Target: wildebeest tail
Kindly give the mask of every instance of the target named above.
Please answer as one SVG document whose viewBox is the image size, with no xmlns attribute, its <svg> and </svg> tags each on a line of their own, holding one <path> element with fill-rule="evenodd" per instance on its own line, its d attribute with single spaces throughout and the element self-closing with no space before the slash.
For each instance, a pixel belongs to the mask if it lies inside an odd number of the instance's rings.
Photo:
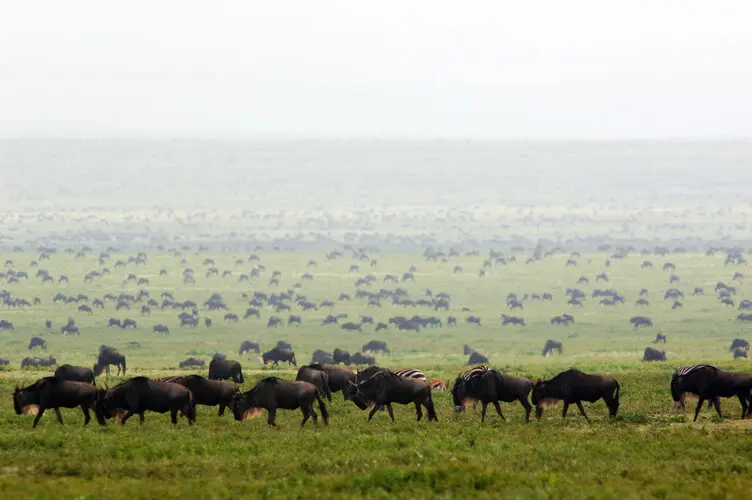
<svg viewBox="0 0 752 500">
<path fill-rule="evenodd" d="M 619 383 L 618 381 L 615 381 L 615 386 L 616 384 L 615 390 L 613 394 L 613 397 L 616 402 L 619 403 L 620 384 Z"/>
<path fill-rule="evenodd" d="M 435 408 L 433 403 L 432 396 L 430 388 L 429 387 L 429 391 L 426 403 L 427 413 L 429 421 L 433 420 L 434 421 L 438 421 L 437 415 L 435 411 Z"/>
<path fill-rule="evenodd" d="M 321 413 L 323 421 L 324 421 L 325 425 L 328 425 L 329 415 L 326 406 L 324 402 L 321 398 L 320 392 L 317 387 L 316 392 L 317 393 L 315 393 L 317 401 L 318 401 L 319 409 Z"/>
<path fill-rule="evenodd" d="M 126 359 L 123 355 L 122 361 L 123 375 L 127 374 L 126 373 Z"/>
</svg>

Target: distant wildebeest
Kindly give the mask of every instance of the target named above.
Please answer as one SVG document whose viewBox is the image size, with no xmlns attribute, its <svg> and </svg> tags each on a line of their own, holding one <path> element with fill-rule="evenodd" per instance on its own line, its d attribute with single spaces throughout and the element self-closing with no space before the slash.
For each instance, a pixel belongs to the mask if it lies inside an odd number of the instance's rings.
<svg viewBox="0 0 752 500">
<path fill-rule="evenodd" d="M 554 317 L 549 321 L 553 325 L 568 325 L 574 323 L 574 317 L 570 315 L 565 313 Z"/>
<path fill-rule="evenodd" d="M 272 361 L 274 366 L 275 365 L 282 361 L 287 362 L 293 366 L 297 366 L 294 352 L 290 349 L 283 348 L 276 346 L 268 352 L 263 353 L 262 358 L 265 365 Z"/>
<path fill-rule="evenodd" d="M 311 364 L 316 364 L 324 365 L 328 364 L 334 364 L 335 362 L 333 357 L 331 353 L 318 349 L 313 352 Z"/>
<path fill-rule="evenodd" d="M 86 305 L 81 305 L 78 307 L 78 311 L 87 313 L 91 315 L 93 312 L 90 306 Z"/>
<path fill-rule="evenodd" d="M 663 343 L 665 344 L 667 340 L 665 335 L 661 333 L 658 333 L 653 343 L 657 344 L 658 343 Z"/>
<path fill-rule="evenodd" d="M 473 351 L 470 355 L 469 359 L 466 363 L 466 365 L 471 365 L 476 364 L 487 363 L 489 362 L 488 357 L 476 351 Z"/>
<path fill-rule="evenodd" d="M 33 384 L 24 388 L 16 387 L 13 393 L 13 400 L 14 410 L 17 415 L 21 415 L 25 407 L 36 404 L 39 408 L 33 423 L 33 428 L 36 427 L 45 410 L 53 408 L 60 424 L 64 424 L 59 408 L 71 408 L 80 407 L 84 415 L 84 425 L 88 424 L 91 419 L 90 410 L 94 409 L 97 389 L 89 383 L 59 379 L 58 377 L 46 377 L 38 380 Z"/>
<path fill-rule="evenodd" d="M 21 368 L 34 367 L 34 368 L 56 366 L 56 359 L 50 355 L 48 358 L 32 358 L 28 357 L 23 359 L 21 363 Z"/>
<path fill-rule="evenodd" d="M 542 352 L 542 357 L 547 357 L 555 351 L 563 355 L 562 342 L 549 339 L 546 343 Z"/>
<path fill-rule="evenodd" d="M 748 341 L 747 341 L 743 339 L 737 338 L 733 340 L 729 349 L 731 351 L 737 348 L 748 350 L 750 349 L 750 345 Z"/>
<path fill-rule="evenodd" d="M 69 323 L 60 328 L 61 333 L 66 335 L 70 334 L 74 334 L 78 336 L 80 336 L 80 331 L 77 325 Z"/>
<path fill-rule="evenodd" d="M 471 354 L 476 351 L 475 349 L 466 344 L 463 347 L 463 354 L 466 355 Z"/>
<path fill-rule="evenodd" d="M 736 319 L 739 321 L 748 322 L 752 322 L 752 314 L 746 313 L 742 313 L 738 315 Z"/>
<path fill-rule="evenodd" d="M 277 409 L 294 410 L 300 408 L 304 416 L 301 427 L 312 417 L 316 425 L 319 418 L 313 408 L 313 403 L 317 400 L 324 423 L 328 424 L 329 416 L 325 405 L 320 396 L 319 391 L 313 384 L 301 381 L 288 381 L 273 377 L 268 377 L 258 382 L 254 388 L 247 392 L 236 394 L 233 399 L 231 407 L 236 421 L 244 420 L 247 411 L 253 408 L 264 408 L 268 411 L 267 424 L 275 427 L 276 413 Z"/>
<path fill-rule="evenodd" d="M 50 320 L 46 320 L 45 322 L 45 326 L 47 329 L 51 329 L 52 327 L 52 321 Z"/>
<path fill-rule="evenodd" d="M 361 353 L 355 352 L 357 353 L 352 354 L 350 358 L 350 364 L 358 366 L 367 365 L 373 365 L 375 362 L 375 358 L 372 356 L 368 356 Z"/>
<path fill-rule="evenodd" d="M 167 378 L 161 380 L 182 385 L 190 390 L 192 395 L 192 405 L 212 406 L 219 406 L 218 412 L 218 416 L 223 416 L 226 408 L 230 408 L 234 395 L 240 391 L 236 386 L 229 382 L 217 380 L 208 380 L 201 376 L 197 375 L 187 375 Z"/>
<path fill-rule="evenodd" d="M 456 327 L 457 325 L 457 321 L 455 317 L 451 316 L 450 315 L 447 319 L 447 326 L 452 326 Z"/>
<path fill-rule="evenodd" d="M 126 358 L 115 349 L 108 346 L 101 346 L 97 362 L 93 368 L 94 375 L 98 376 L 105 371 L 108 377 L 110 374 L 110 365 L 114 365 L 117 366 L 117 375 L 119 376 L 122 368 L 122 374 L 125 375 L 126 371 Z"/>
<path fill-rule="evenodd" d="M 526 412 L 526 421 L 528 423 L 532 407 L 527 400 L 534 384 L 531 380 L 521 377 L 509 375 L 504 375 L 494 370 L 490 370 L 483 366 L 460 374 L 455 381 L 452 391 L 455 412 L 464 411 L 464 401 L 468 399 L 482 402 L 482 422 L 484 422 L 488 404 L 492 403 L 502 420 L 506 420 L 502 413 L 499 401 L 508 402 L 520 401 Z"/>
<path fill-rule="evenodd" d="M 9 359 L 5 358 L 0 358 L 0 366 L 8 366 L 9 364 Z"/>
<path fill-rule="evenodd" d="M 287 349 L 291 350 L 293 349 L 291 344 L 287 342 L 282 340 L 278 340 L 275 346 L 281 349 Z"/>
<path fill-rule="evenodd" d="M 478 317 L 471 315 L 466 318 L 466 322 L 468 325 L 471 324 L 475 324 L 480 327 L 481 326 L 481 319 Z"/>
<path fill-rule="evenodd" d="M 221 359 L 214 357 L 209 364 L 208 380 L 224 380 L 231 379 L 236 383 L 242 384 L 244 380 L 241 366 L 239 362 L 233 360 Z"/>
<path fill-rule="evenodd" d="M 293 325 L 291 324 L 300 325 L 302 324 L 302 320 L 300 316 L 298 315 L 290 315 L 288 319 L 288 325 Z"/>
<path fill-rule="evenodd" d="M 357 331 L 361 332 L 362 330 L 362 324 L 360 323 L 348 322 L 341 325 L 341 329 L 351 331 Z"/>
<path fill-rule="evenodd" d="M 110 318 L 107 325 L 109 327 L 122 327 L 121 320 L 117 318 Z"/>
<path fill-rule="evenodd" d="M 205 365 L 205 361 L 194 357 L 191 357 L 179 362 L 179 368 L 186 368 L 199 367 L 203 368 Z"/>
<path fill-rule="evenodd" d="M 629 319 L 634 328 L 645 327 L 653 327 L 653 322 L 651 318 L 639 316 L 636 316 Z"/>
<path fill-rule="evenodd" d="M 276 316 L 272 316 L 268 319 L 267 328 L 275 328 L 280 326 L 281 322 L 281 318 L 280 318 Z"/>
<path fill-rule="evenodd" d="M 241 343 L 239 350 L 239 355 L 242 355 L 248 352 L 252 351 L 259 355 L 260 351 L 260 347 L 259 343 L 246 340 Z"/>
<path fill-rule="evenodd" d="M 170 333 L 169 329 L 166 325 L 160 324 L 158 324 L 153 326 L 153 332 L 163 334 L 168 334 Z"/>
<path fill-rule="evenodd" d="M 63 364 L 56 369 L 54 376 L 61 380 L 65 380 L 90 383 L 91 384 L 95 384 L 95 377 L 93 371 L 90 369 L 85 367 L 75 366 L 68 364 Z"/>
<path fill-rule="evenodd" d="M 417 420 L 421 420 L 423 415 L 422 406 L 426 408 L 428 420 L 438 421 L 433 402 L 430 387 L 426 381 L 402 377 L 387 371 L 378 371 L 364 381 L 356 383 L 354 401 L 361 410 L 365 410 L 371 401 L 374 405 L 368 417 L 369 422 L 381 406 L 386 406 L 390 418 L 395 421 L 391 403 L 407 404 L 414 403 L 416 408 Z"/>
<path fill-rule="evenodd" d="M 246 319 L 250 317 L 254 317 L 260 319 L 260 311 L 256 308 L 250 307 L 248 308 L 247 308 L 245 313 L 244 315 L 244 319 Z"/>
<path fill-rule="evenodd" d="M 320 394 L 327 397 L 327 398 L 331 403 L 332 397 L 329 387 L 328 372 L 324 370 L 322 365 L 318 364 L 313 364 L 300 367 L 297 373 L 295 380 L 308 382 L 316 386 Z"/>
<path fill-rule="evenodd" d="M 224 315 L 224 319 L 227 321 L 233 322 L 237 322 L 239 319 L 237 315 L 233 313 L 228 313 Z"/>
<path fill-rule="evenodd" d="M 501 315 L 502 322 L 502 326 L 512 325 L 516 325 L 525 326 L 525 322 L 524 318 L 519 317 L 509 316 L 505 314 Z"/>
<path fill-rule="evenodd" d="M 334 364 L 342 363 L 346 365 L 350 365 L 351 357 L 350 352 L 337 348 L 333 352 L 333 358 Z"/>
<path fill-rule="evenodd" d="M 386 342 L 375 340 L 371 340 L 366 344 L 362 346 L 362 352 L 382 352 L 388 354 L 390 353 L 390 351 L 386 343 Z"/>
<path fill-rule="evenodd" d="M 195 408 L 190 390 L 181 384 L 152 380 L 145 377 L 135 377 L 109 389 L 101 389 L 97 391 L 96 406 L 96 415 L 99 423 L 104 425 L 107 419 L 114 417 L 117 410 L 126 410 L 120 421 L 122 425 L 133 415 L 138 414 L 143 425 L 145 411 L 153 411 L 159 413 L 170 412 L 171 422 L 177 425 L 177 417 L 179 412 L 188 418 L 190 425 L 195 421 Z"/>
<path fill-rule="evenodd" d="M 35 336 L 30 339 L 28 346 L 28 350 L 31 350 L 37 347 L 41 348 L 42 350 L 46 350 L 47 346 L 46 341 L 38 337 Z"/>
<path fill-rule="evenodd" d="M 733 358 L 734 360 L 742 358 L 745 359 L 749 358 L 748 357 L 748 351 L 744 349 L 737 348 L 733 350 Z"/>
<path fill-rule="evenodd" d="M 612 376 L 588 374 L 572 369 L 561 373 L 550 380 L 538 380 L 533 387 L 532 401 L 536 408 L 536 416 L 539 420 L 543 413 L 544 406 L 547 401 L 564 401 L 562 417 L 566 417 L 569 405 L 574 403 L 589 423 L 590 421 L 582 405 L 582 401 L 594 402 L 602 398 L 608 407 L 611 418 L 616 417 L 619 406 L 619 396 L 620 386 L 617 380 Z"/>
<path fill-rule="evenodd" d="M 699 399 L 694 418 L 696 422 L 703 403 L 707 400 L 711 402 L 717 411 L 718 415 L 722 417 L 719 398 L 737 396 L 742 406 L 742 420 L 748 413 L 748 409 L 752 417 L 750 396 L 752 389 L 752 375 L 723 371 L 712 365 L 702 364 L 682 367 L 676 370 L 671 379 L 671 391 L 674 407 L 684 409 L 685 405 L 686 394 L 695 394 Z"/>
<path fill-rule="evenodd" d="M 665 361 L 667 360 L 665 351 L 663 350 L 656 349 L 652 347 L 646 347 L 644 352 L 643 361 L 649 362 L 658 361 Z"/>
</svg>

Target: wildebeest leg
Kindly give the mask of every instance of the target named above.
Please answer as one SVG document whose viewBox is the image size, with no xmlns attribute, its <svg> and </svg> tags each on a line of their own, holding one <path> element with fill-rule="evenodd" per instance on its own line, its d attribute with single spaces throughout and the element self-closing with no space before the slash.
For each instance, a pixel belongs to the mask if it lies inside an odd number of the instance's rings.
<svg viewBox="0 0 752 500">
<path fill-rule="evenodd" d="M 91 419 L 88 407 L 82 405 L 81 408 L 84 415 L 85 420 L 84 421 L 84 425 L 87 425 L 90 421 Z"/>
<path fill-rule="evenodd" d="M 569 407 L 569 403 L 565 402 L 563 406 L 562 418 L 565 418 Z"/>
<path fill-rule="evenodd" d="M 720 402 L 719 398 L 714 398 L 713 400 L 713 404 L 720 418 L 721 417 L 722 418 L 721 410 L 720 406 Z"/>
<path fill-rule="evenodd" d="M 220 403 L 219 407 L 218 416 L 220 416 L 220 417 L 224 415 L 225 408 L 225 404 L 224 403 Z"/>
<path fill-rule="evenodd" d="M 121 425 L 124 425 L 127 420 L 135 414 L 136 413 L 131 410 L 128 410 L 121 420 Z M 143 414 L 139 414 L 141 415 L 142 422 L 143 424 Z"/>
<path fill-rule="evenodd" d="M 417 418 L 417 421 L 420 421 L 422 418 L 423 414 L 422 410 L 421 405 L 419 402 L 415 402 Z"/>
<path fill-rule="evenodd" d="M 311 403 L 308 410 L 312 419 L 313 419 L 314 423 L 314 425 L 318 426 L 318 416 L 313 407 L 313 402 L 311 402 Z"/>
<path fill-rule="evenodd" d="M 33 422 L 33 427 L 34 429 L 37 425 L 43 414 L 45 410 L 45 407 L 40 405 L 39 410 Z"/>
<path fill-rule="evenodd" d="M 698 417 L 699 413 L 700 410 L 704 402 L 704 398 L 700 397 L 699 398 L 698 405 L 697 405 L 695 414 L 693 422 L 694 421 L 696 421 Z"/>
<path fill-rule="evenodd" d="M 54 408 L 55 413 L 60 424 L 62 424 L 64 423 L 60 412 L 59 408 Z"/>
<path fill-rule="evenodd" d="M 370 421 L 376 412 L 379 411 L 380 407 L 381 406 L 375 405 L 374 406 L 370 412 L 369 413 L 368 421 Z"/>
<path fill-rule="evenodd" d="M 520 401 L 526 412 L 526 423 L 529 423 L 530 421 L 531 406 L 527 400 L 528 399 L 520 397 Z"/>
<path fill-rule="evenodd" d="M 275 420 L 276 418 L 276 407 L 272 407 L 267 409 L 268 413 L 268 417 L 267 422 L 269 426 L 276 426 Z"/>
<path fill-rule="evenodd" d="M 536 407 L 536 416 L 537 420 L 540 420 L 543 414 L 543 407 L 538 405 Z"/>
<path fill-rule="evenodd" d="M 581 414 L 584 416 L 588 423 L 590 423 L 590 421 L 580 401 L 577 401 L 576 404 Z"/>
<path fill-rule="evenodd" d="M 301 423 L 301 428 L 304 427 L 305 423 L 309 420 L 309 409 L 304 406 L 301 406 L 301 410 L 304 416 L 303 420 Z"/>
<path fill-rule="evenodd" d="M 481 422 L 484 423 L 487 409 L 487 404 L 489 404 L 485 401 L 482 401 L 482 408 L 481 412 L 482 412 L 481 416 L 482 416 Z"/>
<path fill-rule="evenodd" d="M 503 421 L 507 421 L 506 420 L 502 413 L 500 405 L 498 401 L 494 401 L 493 403 L 497 412 Z"/>
<path fill-rule="evenodd" d="M 740 402 L 742 406 L 742 410 L 741 419 L 745 419 L 744 418 L 747 412 L 747 405 L 746 398 L 744 394 L 739 394 L 738 397 Z"/>
<path fill-rule="evenodd" d="M 391 404 L 392 403 L 386 403 L 386 407 L 388 411 L 390 417 L 393 423 L 395 420 L 393 410 Z"/>
<path fill-rule="evenodd" d="M 174 408 L 170 410 L 170 413 L 171 421 L 173 425 L 176 425 L 178 421 L 177 417 L 178 415 L 178 409 Z"/>
</svg>

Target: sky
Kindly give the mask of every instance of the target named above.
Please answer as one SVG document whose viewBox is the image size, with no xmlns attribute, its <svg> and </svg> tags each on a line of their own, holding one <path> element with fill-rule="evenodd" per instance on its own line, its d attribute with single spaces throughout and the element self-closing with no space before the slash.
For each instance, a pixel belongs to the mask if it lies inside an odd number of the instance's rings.
<svg viewBox="0 0 752 500">
<path fill-rule="evenodd" d="M 103 0 L 0 0 L 0 137 L 402 138 L 453 139 L 635 139 L 752 138 L 752 1 L 507 1 L 381 0 L 377 2 L 310 0 L 269 1 Z"/>
</svg>

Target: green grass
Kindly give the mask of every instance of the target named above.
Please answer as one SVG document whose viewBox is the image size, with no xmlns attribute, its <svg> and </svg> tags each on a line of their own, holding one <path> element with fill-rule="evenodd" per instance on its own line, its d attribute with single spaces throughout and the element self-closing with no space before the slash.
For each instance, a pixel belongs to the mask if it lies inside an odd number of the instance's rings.
<svg viewBox="0 0 752 500">
<path fill-rule="evenodd" d="M 99 267 L 94 256 L 78 260 L 61 253 L 40 264 L 56 277 L 63 272 L 71 278 L 70 285 L 43 285 L 34 278 L 6 288 L 19 297 L 41 297 L 42 305 L 25 310 L 1 309 L 0 317 L 14 322 L 16 330 L 0 333 L 0 356 L 11 358 L 11 367 L 0 375 L 0 493 L 6 497 L 236 497 L 409 497 L 626 498 L 746 498 L 752 484 L 752 424 L 738 420 L 739 402 L 725 399 L 723 421 L 705 408 L 698 423 L 672 408 L 667 382 L 676 365 L 709 360 L 724 368 L 751 371 L 747 361 L 732 362 L 728 347 L 733 337 L 751 337 L 734 318 L 738 312 L 721 307 L 711 290 L 717 280 L 729 281 L 735 269 L 724 267 L 722 258 L 693 254 L 651 258 L 656 268 L 640 270 L 641 256 L 631 256 L 607 269 L 611 282 L 594 284 L 595 274 L 604 270 L 602 254 L 583 255 L 577 268 L 565 268 L 563 254 L 528 265 L 521 262 L 493 269 L 485 279 L 476 276 L 483 258 L 461 257 L 446 263 L 425 263 L 419 255 L 379 254 L 379 267 L 349 275 L 350 256 L 330 263 L 321 255 L 263 252 L 266 277 L 249 285 L 236 281 L 251 265 L 234 266 L 248 255 L 186 254 L 187 263 L 166 254 L 151 253 L 148 265 L 115 270 L 113 261 L 125 255 L 113 255 L 112 276 L 85 285 L 82 275 Z M 200 407 L 197 424 L 191 427 L 183 420 L 174 429 L 165 415 L 147 414 L 145 425 L 81 426 L 83 418 L 78 410 L 63 410 L 64 427 L 46 414 L 36 431 L 31 429 L 32 417 L 14 415 L 10 395 L 14 385 L 30 383 L 47 372 L 19 370 L 30 335 L 42 335 L 58 362 L 92 366 L 99 344 L 117 345 L 128 358 L 129 374 L 153 376 L 176 373 L 178 361 L 192 354 L 206 359 L 217 350 L 242 361 L 247 378 L 244 388 L 272 372 L 294 379 L 295 370 L 262 368 L 254 356 L 240 358 L 235 354 L 242 339 L 259 340 L 268 348 L 279 338 L 292 342 L 300 363 L 308 361 L 313 350 L 340 347 L 355 351 L 372 337 L 387 341 L 393 353 L 376 359 L 381 366 L 422 368 L 428 376 L 451 380 L 463 369 L 462 345 L 467 343 L 489 356 L 492 366 L 530 377 L 549 376 L 572 366 L 587 371 L 613 374 L 620 380 L 622 403 L 617 421 L 609 421 L 603 402 L 585 406 L 594 423 L 588 426 L 574 408 L 565 422 L 560 417 L 561 406 L 548 410 L 541 421 L 525 425 L 521 406 L 504 404 L 505 424 L 491 410 L 483 426 L 477 411 L 454 416 L 449 393 L 435 394 L 439 423 L 416 423 L 414 409 L 397 405 L 394 425 L 384 413 L 366 423 L 367 415 L 335 395 L 330 426 L 299 428 L 300 412 L 280 412 L 276 429 L 267 428 L 264 417 L 239 423 Z M 112 302 L 90 316 L 77 313 L 72 305 L 52 305 L 55 293 L 88 294 L 90 299 L 122 290 L 135 293 L 135 285 L 120 286 L 128 272 L 149 277 L 152 297 L 171 289 L 176 299 L 202 302 L 214 291 L 222 293 L 231 311 L 242 316 L 245 306 L 241 292 L 270 291 L 266 281 L 274 268 L 283 272 L 281 290 L 296 284 L 310 257 L 319 260 L 312 282 L 305 281 L 301 292 L 316 302 L 354 291 L 354 279 L 370 271 L 377 276 L 404 272 L 412 263 L 419 267 L 415 283 L 399 284 L 416 298 L 427 288 L 452 294 L 452 314 L 463 319 L 462 305 L 483 318 L 484 326 L 426 329 L 417 334 L 397 331 L 350 333 L 319 325 L 328 310 L 302 314 L 304 326 L 266 330 L 268 309 L 260 319 L 227 324 L 218 313 L 201 312 L 214 318 L 214 328 L 180 329 L 174 311 L 153 311 L 152 317 L 140 317 L 138 310 L 115 312 Z M 597 287 L 614 287 L 626 296 L 628 304 L 605 309 L 589 298 L 584 308 L 570 311 L 563 292 L 584 274 L 594 282 L 580 287 L 588 293 Z M 553 303 L 526 302 L 524 312 L 526 328 L 502 328 L 498 319 L 509 292 L 553 292 Z M 338 304 L 332 313 L 371 314 L 378 321 L 399 314 L 430 314 L 429 310 L 396 309 L 384 301 L 382 309 L 369 309 L 356 300 Z M 676 286 L 687 293 L 683 308 L 674 312 L 662 298 L 669 278 L 660 268 L 665 259 L 675 263 L 682 281 Z M 659 329 L 668 336 L 668 363 L 643 364 L 638 360 Z M 59 326 L 73 314 L 83 333 L 77 339 L 44 330 L 45 318 Z M 233 278 L 204 278 L 203 258 L 214 257 L 219 270 L 233 269 Z M 539 352 L 548 337 L 564 341 L 565 355 L 544 359 Z M 135 318 L 141 327 L 133 332 L 105 328 L 109 317 Z M 627 322 L 635 313 L 653 317 L 657 328 L 634 331 Z M 578 323 L 568 328 L 550 326 L 550 316 L 571 311 Z M 16 270 L 27 269 L 35 254 L 9 254 Z M 184 286 L 179 277 L 184 266 L 196 269 L 197 285 Z M 650 289 L 650 307 L 637 309 L 633 303 L 642 287 Z M 159 322 L 171 327 L 170 337 L 155 336 L 150 327 Z M 738 300 L 750 294 L 746 283 L 737 283 Z M 705 286 L 706 297 L 689 297 L 694 286 Z M 465 274 L 451 273 L 456 262 L 465 267 Z M 128 349 L 127 341 L 138 341 L 142 348 Z M 169 277 L 158 277 L 160 268 L 170 269 Z M 116 384 L 115 377 L 98 383 Z"/>
</svg>

